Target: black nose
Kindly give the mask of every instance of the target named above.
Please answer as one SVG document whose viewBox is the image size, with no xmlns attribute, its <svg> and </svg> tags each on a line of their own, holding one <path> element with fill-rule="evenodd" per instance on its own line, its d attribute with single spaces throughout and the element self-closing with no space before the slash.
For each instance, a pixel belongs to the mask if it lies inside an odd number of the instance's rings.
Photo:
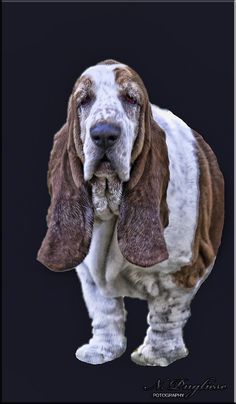
<svg viewBox="0 0 236 404">
<path fill-rule="evenodd" d="M 97 146 L 101 148 L 106 149 L 113 145 L 118 139 L 120 135 L 121 131 L 121 128 L 117 125 L 109 123 L 99 123 L 90 129 L 90 134 L 93 141 Z"/>
</svg>

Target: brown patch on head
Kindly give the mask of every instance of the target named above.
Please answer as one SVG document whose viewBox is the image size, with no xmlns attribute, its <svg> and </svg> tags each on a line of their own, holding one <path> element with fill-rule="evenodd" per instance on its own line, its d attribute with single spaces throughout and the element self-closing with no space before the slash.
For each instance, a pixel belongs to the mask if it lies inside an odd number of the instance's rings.
<svg viewBox="0 0 236 404">
<path fill-rule="evenodd" d="M 115 67 L 114 69 L 115 75 L 115 79 L 118 85 L 123 86 L 130 83 L 132 86 L 132 82 L 133 83 L 139 92 L 142 97 L 142 102 L 147 101 L 148 101 L 148 96 L 147 91 L 143 82 L 139 75 L 131 68 L 127 66 L 123 66 L 125 67 Z"/>
<path fill-rule="evenodd" d="M 97 65 L 105 64 L 106 65 L 119 64 L 121 63 L 117 61 L 112 59 L 108 59 L 97 63 Z"/>
<path fill-rule="evenodd" d="M 89 91 L 92 86 L 92 83 L 91 78 L 85 75 L 84 75 L 80 77 L 79 77 L 76 82 L 73 88 L 72 95 L 73 97 L 77 97 L 78 93 L 81 92 L 82 94 Z"/>
<path fill-rule="evenodd" d="M 218 165 L 217 160 L 213 152 L 209 146 L 197 132 L 193 131 L 195 137 L 197 142 L 197 152 L 199 167 L 199 184 L 200 190 L 198 223 L 193 244 L 193 251 L 192 264 L 187 266 L 182 267 L 179 271 L 173 274 L 173 280 L 180 286 L 187 288 L 194 287 L 200 278 L 204 275 L 205 271 L 213 262 L 218 250 L 220 243 L 224 220 L 224 180 Z"/>
</svg>

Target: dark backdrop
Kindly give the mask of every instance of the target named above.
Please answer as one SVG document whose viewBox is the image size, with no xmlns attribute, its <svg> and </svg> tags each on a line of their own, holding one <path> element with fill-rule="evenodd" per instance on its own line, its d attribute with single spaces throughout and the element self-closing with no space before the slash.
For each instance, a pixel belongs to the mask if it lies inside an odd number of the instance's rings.
<svg viewBox="0 0 236 404">
<path fill-rule="evenodd" d="M 146 384 L 152 384 L 158 378 L 187 377 L 191 383 L 198 383 L 208 377 L 215 377 L 217 382 L 228 386 L 225 392 L 202 392 L 196 395 L 195 401 L 233 401 L 233 4 L 212 3 L 87 4 L 83 3 L 4 4 L 4 112 L 4 133 L 3 150 L 6 190 L 4 198 L 4 250 L 5 254 L 3 278 L 3 352 L 4 356 L 3 371 L 4 401 L 152 401 L 151 392 L 146 392 L 141 388 Z M 185 339 L 191 355 L 165 368 L 139 367 L 130 361 L 130 354 L 142 341 L 146 331 L 146 302 L 126 298 L 128 313 L 127 325 L 128 349 L 121 358 L 101 366 L 94 366 L 79 362 L 74 355 L 76 348 L 90 339 L 90 323 L 82 296 L 79 282 L 74 271 L 58 274 L 49 271 L 36 261 L 36 254 L 46 230 L 45 218 L 49 202 L 46 183 L 47 164 L 54 134 L 65 121 L 68 98 L 75 80 L 86 67 L 106 58 L 113 58 L 128 64 L 138 71 L 146 85 L 152 102 L 171 110 L 204 136 L 216 153 L 226 181 L 226 215 L 223 240 L 213 272 L 198 293 L 192 304 L 192 316 L 185 328 Z"/>
</svg>

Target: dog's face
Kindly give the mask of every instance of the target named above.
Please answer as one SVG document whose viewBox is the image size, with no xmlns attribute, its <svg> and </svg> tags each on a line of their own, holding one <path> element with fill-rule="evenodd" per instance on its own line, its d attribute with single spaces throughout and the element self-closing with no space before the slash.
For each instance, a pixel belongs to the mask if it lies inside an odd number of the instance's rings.
<svg viewBox="0 0 236 404">
<path fill-rule="evenodd" d="M 130 177 L 131 158 L 133 146 L 139 130 L 140 110 L 145 98 L 144 90 L 142 83 L 132 70 L 126 66 L 121 64 L 115 64 L 107 65 L 101 64 L 88 68 L 81 76 L 75 86 L 74 95 L 76 102 L 77 112 L 80 128 L 80 136 L 83 147 L 84 161 L 84 180 L 89 180 L 95 175 L 108 175 L 115 172 L 121 181 L 128 181 Z"/>
</svg>

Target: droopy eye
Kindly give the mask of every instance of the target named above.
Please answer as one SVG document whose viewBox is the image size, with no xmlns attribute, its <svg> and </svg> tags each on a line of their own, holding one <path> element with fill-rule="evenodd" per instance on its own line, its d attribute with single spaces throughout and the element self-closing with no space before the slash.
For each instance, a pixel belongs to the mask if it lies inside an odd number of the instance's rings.
<svg viewBox="0 0 236 404">
<path fill-rule="evenodd" d="M 128 94 L 125 94 L 124 97 L 125 102 L 132 105 L 136 105 L 137 104 L 137 100 L 135 98 Z"/>
<path fill-rule="evenodd" d="M 79 107 L 81 106 L 85 106 L 89 104 L 92 100 L 92 96 L 88 94 L 80 101 L 79 106 Z"/>
</svg>

